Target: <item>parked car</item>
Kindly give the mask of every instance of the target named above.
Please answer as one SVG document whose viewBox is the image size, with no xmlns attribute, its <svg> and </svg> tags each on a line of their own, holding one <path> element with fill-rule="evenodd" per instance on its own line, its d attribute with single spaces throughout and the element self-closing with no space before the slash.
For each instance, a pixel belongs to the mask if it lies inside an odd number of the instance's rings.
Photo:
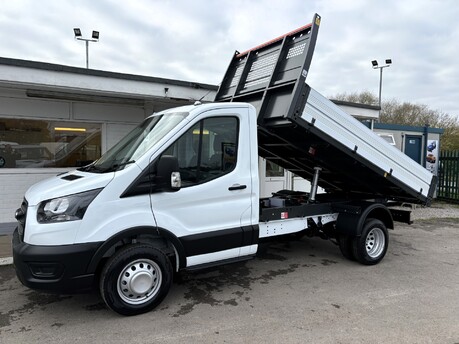
<svg viewBox="0 0 459 344">
<path fill-rule="evenodd" d="M 22 168 L 29 168 L 42 167 L 47 166 L 53 164 L 53 157 L 50 151 L 45 147 L 38 145 L 14 145 L 14 151 L 16 154 L 15 167 Z"/>
</svg>

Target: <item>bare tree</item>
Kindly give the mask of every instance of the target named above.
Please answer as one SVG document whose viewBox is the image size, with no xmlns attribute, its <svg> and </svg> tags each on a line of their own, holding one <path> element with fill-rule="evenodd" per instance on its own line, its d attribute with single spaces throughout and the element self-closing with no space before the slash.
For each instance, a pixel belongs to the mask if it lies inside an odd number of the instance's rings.
<svg viewBox="0 0 459 344">
<path fill-rule="evenodd" d="M 415 104 L 407 102 L 402 102 L 396 99 L 382 101 L 381 108 L 380 122 L 394 124 L 416 126 L 427 126 L 445 129 L 441 139 L 442 145 L 442 149 L 447 150 L 455 150 L 459 149 L 459 119 L 444 112 L 431 109 L 426 104 Z M 358 103 L 372 105 L 378 105 L 378 97 L 367 90 L 362 92 L 346 93 L 345 92 L 329 98 L 338 100 Z"/>
</svg>

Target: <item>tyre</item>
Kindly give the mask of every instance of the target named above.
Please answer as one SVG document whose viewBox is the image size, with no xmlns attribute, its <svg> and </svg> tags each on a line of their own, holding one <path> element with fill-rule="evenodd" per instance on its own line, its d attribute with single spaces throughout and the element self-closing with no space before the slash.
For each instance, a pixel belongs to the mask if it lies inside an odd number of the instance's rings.
<svg viewBox="0 0 459 344">
<path fill-rule="evenodd" d="M 343 256 L 348 259 L 354 261 L 356 260 L 354 255 L 353 248 L 353 237 L 348 235 L 343 235 L 338 236 L 338 242 L 340 250 Z"/>
<path fill-rule="evenodd" d="M 99 286 L 101 295 L 104 301 L 109 308 L 118 313 L 124 315 L 135 315 L 147 312 L 153 309 L 160 304 L 167 294 L 172 283 L 173 271 L 170 261 L 162 251 L 148 244 L 136 244 L 126 246 L 114 254 L 107 262 L 102 271 Z"/>
<path fill-rule="evenodd" d="M 375 219 L 368 219 L 364 224 L 361 236 L 353 238 L 353 253 L 357 261 L 365 265 L 374 265 L 379 263 L 384 257 L 387 251 L 389 240 L 388 232 L 386 227 L 382 221 Z"/>
</svg>

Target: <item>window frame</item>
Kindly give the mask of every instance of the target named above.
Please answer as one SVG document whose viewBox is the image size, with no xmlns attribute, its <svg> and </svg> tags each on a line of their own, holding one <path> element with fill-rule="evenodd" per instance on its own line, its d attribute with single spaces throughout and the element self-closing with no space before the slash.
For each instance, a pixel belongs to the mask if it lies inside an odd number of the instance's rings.
<svg viewBox="0 0 459 344">
<path fill-rule="evenodd" d="M 222 115 L 224 114 L 202 118 L 197 122 L 188 127 L 184 133 L 173 142 L 160 154 L 156 160 L 159 160 L 163 155 L 167 155 L 168 151 L 182 139 L 192 131 L 197 129 L 196 126 L 199 125 L 199 135 L 198 150 L 196 172 L 196 182 L 188 182 L 184 184 L 183 175 L 182 178 L 182 188 L 187 188 L 195 186 L 204 184 L 222 177 L 232 172 L 236 169 L 238 161 L 239 150 L 240 130 L 240 118 L 235 114 Z M 235 161 L 231 169 L 226 170 L 222 170 L 222 173 L 217 175 L 213 176 L 213 178 L 199 180 L 199 174 L 203 166 L 202 161 L 203 143 L 203 139 L 204 131 L 206 130 L 205 126 L 205 122 L 214 119 L 218 119 L 221 118 L 225 119 L 230 118 L 236 120 L 235 131 L 236 136 L 235 143 Z M 182 175 L 183 168 L 179 167 L 179 171 Z"/>
</svg>

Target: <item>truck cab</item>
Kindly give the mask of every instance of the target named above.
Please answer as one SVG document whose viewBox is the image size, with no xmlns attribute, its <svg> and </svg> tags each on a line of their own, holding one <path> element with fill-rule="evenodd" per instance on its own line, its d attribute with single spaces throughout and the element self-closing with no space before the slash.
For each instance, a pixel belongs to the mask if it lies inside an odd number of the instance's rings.
<svg viewBox="0 0 459 344">
<path fill-rule="evenodd" d="M 135 248 L 137 242 L 159 245 L 167 267 L 157 267 L 156 275 L 171 278 L 172 271 L 250 256 L 257 252 L 259 203 L 257 138 L 255 109 L 248 103 L 197 104 L 169 110 L 150 116 L 95 163 L 72 172 L 66 173 L 36 184 L 27 191 L 22 207 L 16 213 L 20 225 L 14 235 L 14 261 L 20 280 L 31 288 L 64 291 L 73 291 L 91 288 L 102 265 L 115 252 L 126 245 Z M 146 270 L 128 283 L 139 285 L 144 278 L 151 287 L 154 280 L 150 270 Z M 130 305 L 139 293 L 129 289 L 126 299 Z"/>
</svg>

